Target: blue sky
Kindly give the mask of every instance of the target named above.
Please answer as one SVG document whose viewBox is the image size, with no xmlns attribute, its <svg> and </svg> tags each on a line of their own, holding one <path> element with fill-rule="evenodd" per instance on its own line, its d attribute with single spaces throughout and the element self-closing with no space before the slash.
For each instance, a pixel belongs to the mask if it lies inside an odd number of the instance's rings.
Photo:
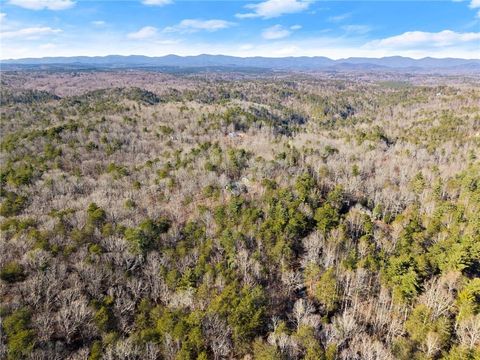
<svg viewBox="0 0 480 360">
<path fill-rule="evenodd" d="M 152 0 L 119 1 L 44 0 L 0 0 L 0 55 L 1 59 L 29 57 L 124 54 L 136 54 L 158 56 L 169 54 L 194 55 L 205 53 L 241 56 L 327 56 L 335 59 L 356 56 L 376 57 L 398 55 L 420 58 L 425 56 L 446 57 L 480 58 L 480 0 L 406 1 L 312 1 L 308 0 L 220 1 Z"/>
</svg>

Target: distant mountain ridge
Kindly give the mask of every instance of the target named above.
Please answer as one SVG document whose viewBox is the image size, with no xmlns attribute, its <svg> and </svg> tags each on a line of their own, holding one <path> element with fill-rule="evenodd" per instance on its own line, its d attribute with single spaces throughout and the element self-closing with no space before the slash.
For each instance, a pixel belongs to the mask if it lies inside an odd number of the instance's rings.
<svg viewBox="0 0 480 360">
<path fill-rule="evenodd" d="M 1 60 L 0 65 L 9 68 L 13 65 L 21 66 L 28 65 L 34 66 L 47 65 L 73 65 L 106 68 L 131 68 L 154 67 L 225 67 L 262 68 L 276 70 L 299 70 L 332 69 L 340 68 L 345 69 L 429 69 L 464 69 L 470 71 L 480 71 L 480 59 L 440 58 L 434 58 L 428 57 L 419 59 L 397 56 L 378 58 L 371 58 L 353 57 L 335 60 L 323 56 L 309 57 L 304 56 L 296 57 L 238 57 L 222 55 L 211 55 L 203 54 L 194 56 L 187 56 L 169 55 L 158 57 L 151 57 L 140 55 L 123 56 L 119 55 L 98 56 L 90 57 L 86 56 L 30 58 Z"/>
</svg>

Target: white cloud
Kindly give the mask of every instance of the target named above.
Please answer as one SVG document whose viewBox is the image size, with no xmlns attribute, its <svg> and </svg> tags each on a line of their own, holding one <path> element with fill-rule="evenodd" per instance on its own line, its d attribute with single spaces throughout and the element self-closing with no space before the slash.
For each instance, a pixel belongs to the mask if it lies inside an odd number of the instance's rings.
<svg viewBox="0 0 480 360">
<path fill-rule="evenodd" d="M 281 25 L 276 25 L 272 26 L 263 30 L 262 33 L 262 37 L 267 40 L 276 40 L 285 38 L 291 35 L 293 31 L 295 31 L 300 29 L 303 27 L 300 25 L 293 25 L 288 28 L 286 28 Z"/>
<path fill-rule="evenodd" d="M 167 32 L 181 32 L 188 33 L 195 32 L 203 30 L 212 32 L 218 30 L 227 28 L 236 24 L 224 20 L 214 19 L 209 20 L 189 19 L 183 19 L 178 25 L 167 27 L 162 31 Z"/>
<path fill-rule="evenodd" d="M 36 39 L 42 36 L 56 34 L 63 31 L 60 29 L 55 29 L 48 27 L 30 27 L 12 31 L 1 32 L 0 37 L 3 39 L 25 39 L 29 40 Z"/>
<path fill-rule="evenodd" d="M 106 25 L 106 22 L 102 20 L 95 20 L 97 21 L 92 21 L 91 23 L 92 25 L 100 27 Z"/>
<path fill-rule="evenodd" d="M 361 35 L 365 34 L 371 31 L 371 27 L 367 25 L 346 25 L 341 27 L 343 30 L 349 33 L 353 33 Z"/>
<path fill-rule="evenodd" d="M 6 17 L 7 14 L 5 13 L 0 13 L 0 21 L 3 21 Z"/>
<path fill-rule="evenodd" d="M 244 7 L 251 10 L 254 12 L 246 13 L 241 13 L 234 15 L 238 18 L 253 18 L 260 17 L 266 19 L 278 17 L 284 14 L 297 13 L 303 11 L 307 9 L 312 2 L 309 0 L 266 0 L 266 1 L 254 4 L 248 4 Z"/>
<path fill-rule="evenodd" d="M 472 9 L 476 9 L 480 8 L 480 0 L 471 0 L 469 7 Z M 480 19 L 480 10 L 478 10 L 475 16 L 476 18 Z"/>
<path fill-rule="evenodd" d="M 268 28 L 264 30 L 263 29 L 262 36 L 263 38 L 268 40 L 272 40 L 281 39 L 287 37 L 291 34 L 291 31 L 287 29 L 280 25 L 275 25 L 273 26 Z"/>
<path fill-rule="evenodd" d="M 9 0 L 8 2 L 9 4 L 32 10 L 42 10 L 46 9 L 51 10 L 64 10 L 73 7 L 75 4 L 75 2 L 71 0 Z"/>
<path fill-rule="evenodd" d="M 141 2 L 145 5 L 154 6 L 163 6 L 168 5 L 173 3 L 173 0 L 144 0 Z"/>
<path fill-rule="evenodd" d="M 475 9 L 480 8 L 480 0 L 471 0 L 471 2 L 469 6 L 470 8 Z M 480 10 L 478 10 L 476 14 L 476 18 L 480 19 Z"/>
<path fill-rule="evenodd" d="M 446 30 L 436 33 L 431 32 L 415 31 L 406 32 L 402 34 L 382 39 L 371 41 L 366 46 L 377 47 L 394 48 L 413 49 L 419 47 L 441 47 L 457 45 L 464 43 L 475 42 L 480 41 L 480 33 L 471 32 L 467 33 L 460 33 L 449 30 Z"/>
<path fill-rule="evenodd" d="M 152 26 L 146 26 L 137 31 L 127 34 L 127 38 L 135 40 L 140 40 L 154 37 L 157 33 L 157 28 L 156 28 Z"/>
<path fill-rule="evenodd" d="M 334 16 L 330 16 L 327 20 L 334 23 L 340 22 L 347 19 L 351 17 L 352 14 L 350 13 L 345 13 L 343 14 L 342 14 Z"/>
</svg>

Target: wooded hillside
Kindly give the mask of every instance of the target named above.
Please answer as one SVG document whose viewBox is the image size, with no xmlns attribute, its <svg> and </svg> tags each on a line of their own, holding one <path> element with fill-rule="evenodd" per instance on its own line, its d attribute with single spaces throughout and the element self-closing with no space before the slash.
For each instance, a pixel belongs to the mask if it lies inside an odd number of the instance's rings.
<svg viewBox="0 0 480 360">
<path fill-rule="evenodd" d="M 0 358 L 12 359 L 325 359 L 480 359 L 480 84 L 478 78 L 327 73 L 311 74 L 165 74 L 136 71 L 113 72 L 3 72 L 1 90 L 1 121 Z"/>
</svg>

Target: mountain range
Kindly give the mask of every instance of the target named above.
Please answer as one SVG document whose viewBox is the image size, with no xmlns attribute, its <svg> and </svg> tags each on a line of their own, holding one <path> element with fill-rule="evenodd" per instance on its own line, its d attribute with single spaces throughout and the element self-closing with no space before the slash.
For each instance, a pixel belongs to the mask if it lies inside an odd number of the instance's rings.
<svg viewBox="0 0 480 360">
<path fill-rule="evenodd" d="M 116 55 L 90 57 L 86 56 L 29 58 L 1 60 L 0 67 L 5 70 L 38 67 L 44 68 L 64 66 L 69 68 L 82 67 L 105 68 L 109 69 L 116 68 L 172 67 L 177 68 L 213 68 L 217 67 L 233 69 L 250 68 L 277 70 L 357 70 L 387 70 L 391 69 L 428 71 L 437 70 L 468 72 L 480 72 L 480 59 L 440 58 L 433 58 L 429 57 L 418 59 L 398 56 L 378 58 L 369 58 L 353 57 L 335 60 L 325 57 L 282 57 L 278 58 L 272 57 L 239 57 L 220 55 L 208 55 L 204 54 L 195 56 L 185 56 L 169 55 L 158 57 L 151 57 L 139 55 L 122 56 Z"/>
</svg>

